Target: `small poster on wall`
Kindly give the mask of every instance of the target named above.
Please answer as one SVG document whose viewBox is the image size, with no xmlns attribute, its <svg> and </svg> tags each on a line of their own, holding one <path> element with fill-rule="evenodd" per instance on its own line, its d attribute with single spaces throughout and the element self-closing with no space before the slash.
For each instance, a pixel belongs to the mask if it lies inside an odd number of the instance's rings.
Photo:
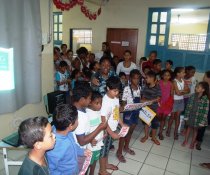
<svg viewBox="0 0 210 175">
<path fill-rule="evenodd" d="M 127 47 L 129 46 L 129 42 L 127 41 L 122 41 L 122 45 L 120 46 Z"/>
</svg>

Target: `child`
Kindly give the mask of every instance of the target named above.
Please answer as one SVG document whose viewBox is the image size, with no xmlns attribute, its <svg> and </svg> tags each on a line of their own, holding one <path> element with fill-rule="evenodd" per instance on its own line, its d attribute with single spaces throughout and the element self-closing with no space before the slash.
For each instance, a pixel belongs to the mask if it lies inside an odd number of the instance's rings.
<svg viewBox="0 0 210 175">
<path fill-rule="evenodd" d="M 91 84 L 92 82 L 92 88 L 96 91 L 98 91 L 103 97 L 106 93 L 106 81 L 109 77 L 114 76 L 115 76 L 115 71 L 114 73 L 111 69 L 111 63 L 109 58 L 107 57 L 102 57 L 100 60 L 100 71 L 95 74 L 92 78 Z"/>
<path fill-rule="evenodd" d="M 76 82 L 84 79 L 82 77 L 82 72 L 81 74 L 80 70 L 76 69 L 73 71 L 72 70 L 71 79 L 71 85 L 72 91 L 74 89 L 75 85 Z"/>
<path fill-rule="evenodd" d="M 196 147 L 197 150 L 201 150 L 201 146 L 205 132 L 205 131 L 207 127 L 200 127 L 202 128 L 198 128 L 197 139 L 196 137 L 197 142 Z M 203 81 L 208 83 L 208 84 L 210 88 L 210 71 L 206 71 L 208 72 L 205 72 L 203 79 Z M 210 125 L 210 108 L 209 106 L 208 121 L 208 125 Z M 210 95 L 210 90 L 209 93 Z"/>
<path fill-rule="evenodd" d="M 131 155 L 135 155 L 135 153 L 131 148 L 130 150 L 129 145 L 131 138 L 132 134 L 135 128 L 138 123 L 139 110 L 134 110 L 136 111 L 128 111 L 123 113 L 123 122 L 129 126 L 130 126 L 128 134 L 124 137 L 126 138 L 120 138 L 119 142 L 119 146 L 116 154 L 119 161 L 123 163 L 127 162 L 126 161 L 122 153 L 123 150 L 129 154 Z M 139 86 L 140 74 L 139 70 L 135 69 L 130 72 L 130 84 L 124 88 L 122 100 L 123 101 L 123 105 L 121 106 L 125 106 L 127 104 L 140 103 L 140 93 L 141 89 Z"/>
<path fill-rule="evenodd" d="M 184 95 L 188 93 L 189 93 L 189 89 L 187 85 L 185 84 L 184 79 L 183 81 L 185 75 L 185 71 L 184 67 L 176 67 L 174 71 L 174 74 L 175 78 L 173 83 L 174 95 L 174 103 L 172 113 L 169 120 L 168 125 L 167 131 L 166 132 L 166 136 L 170 137 L 170 133 L 172 124 L 173 124 L 173 120 L 175 120 L 175 124 L 174 137 L 175 140 L 178 140 L 178 130 L 180 122 L 180 115 L 181 113 L 184 109 Z"/>
<path fill-rule="evenodd" d="M 107 125 L 105 122 L 101 123 L 93 132 L 90 132 L 89 120 L 87 114 L 86 109 L 89 105 L 91 101 L 92 90 L 91 89 L 89 83 L 85 82 L 81 82 L 77 84 L 73 90 L 73 96 L 74 106 L 76 106 L 78 113 L 78 120 L 79 124 L 74 133 L 75 133 L 76 137 L 78 142 L 81 147 L 86 148 L 87 146 L 87 144 L 91 143 L 91 142 L 102 130 L 106 129 Z"/>
<path fill-rule="evenodd" d="M 197 130 L 199 127 L 203 127 L 208 126 L 208 117 L 207 119 L 209 108 L 209 98 L 208 100 L 209 94 L 209 87 L 208 83 L 204 82 L 200 82 L 196 87 L 196 91 L 195 94 L 191 95 L 191 96 L 188 101 L 185 111 L 185 119 L 187 123 L 188 128 L 187 129 L 184 142 L 183 142 L 182 146 L 186 146 L 188 142 L 190 132 L 193 131 L 193 133 L 192 140 L 190 145 L 190 149 L 194 149 L 194 147 L 196 140 L 197 134 Z"/>
<path fill-rule="evenodd" d="M 173 72 L 172 69 L 173 65 L 173 61 L 169 60 L 166 60 L 165 65 L 165 69 L 169 71 Z"/>
<path fill-rule="evenodd" d="M 147 85 L 144 88 L 142 92 L 142 102 L 151 102 L 151 105 L 147 105 L 155 112 L 157 112 L 158 104 L 159 101 L 161 96 L 161 92 L 160 87 L 157 83 L 156 73 L 152 71 L 149 71 L 146 76 L 146 81 Z M 156 116 L 152 121 L 151 123 L 152 133 L 152 140 L 156 145 L 160 145 L 160 142 L 157 140 L 156 135 L 157 130 L 159 125 L 159 122 Z M 143 143 L 148 139 L 149 135 L 149 126 L 144 123 L 144 127 L 145 135 L 140 141 Z"/>
<path fill-rule="evenodd" d="M 104 140 L 104 146 L 103 146 L 101 151 L 100 168 L 99 174 L 102 175 L 109 175 L 109 173 L 105 169 L 118 170 L 118 167 L 111 164 L 108 164 L 108 157 L 109 151 L 113 141 L 113 139 L 119 139 L 119 135 L 116 132 L 119 123 L 121 127 L 124 126 L 124 125 L 120 117 L 119 104 L 119 99 L 117 98 L 121 84 L 120 79 L 116 77 L 113 76 L 109 78 L 108 79 L 106 84 L 107 88 L 107 92 L 102 101 L 101 116 L 103 122 L 108 122 L 108 125 L 106 130 L 107 132 L 107 136 Z"/>
<path fill-rule="evenodd" d="M 161 140 L 165 139 L 164 138 L 162 133 L 165 125 L 166 117 L 171 113 L 173 106 L 173 85 L 171 81 L 170 82 L 171 76 L 171 74 L 169 70 L 163 70 L 161 74 L 162 74 L 161 79 L 159 82 L 159 84 L 161 91 L 162 96 L 161 97 L 160 101 L 160 105 L 157 111 L 159 120 L 160 121 L 159 138 Z"/>
<path fill-rule="evenodd" d="M 100 64 L 96 61 L 95 61 L 89 65 L 91 66 L 89 67 L 92 72 L 93 76 L 98 72 L 99 72 L 100 68 Z"/>
<path fill-rule="evenodd" d="M 190 91 L 189 93 L 184 95 L 184 107 L 185 105 L 184 109 L 185 109 L 189 99 L 191 95 L 195 93 L 195 89 L 197 82 L 197 81 L 194 75 L 195 75 L 196 70 L 194 66 L 188 66 L 186 67 L 185 68 L 185 76 L 184 78 L 185 84 L 189 87 Z M 182 135 L 185 135 L 187 127 L 186 122 L 185 122 L 184 126 L 184 130 L 182 131 Z"/>
<path fill-rule="evenodd" d="M 128 80 L 129 78 L 130 71 L 137 68 L 135 62 L 134 64 L 131 60 L 131 52 L 130 50 L 126 50 L 124 53 L 124 61 L 119 63 L 117 66 L 117 68 L 116 72 L 118 76 L 120 72 L 124 72 L 126 75 Z"/>
<path fill-rule="evenodd" d="M 126 74 L 124 72 L 120 72 L 119 75 L 119 76 L 121 83 L 121 87 L 119 93 L 119 100 L 121 106 L 122 103 L 122 99 L 123 91 L 128 82 L 127 81 Z"/>
<path fill-rule="evenodd" d="M 91 65 L 94 61 L 95 63 L 95 54 L 94 53 L 90 53 L 89 56 L 89 61 Z"/>
<path fill-rule="evenodd" d="M 162 65 L 161 67 L 162 61 L 159 59 L 155 59 L 153 62 L 153 69 L 152 70 L 156 73 L 157 79 L 158 80 L 160 80 L 160 76 Z"/>
<path fill-rule="evenodd" d="M 90 128 L 90 132 L 92 132 L 100 125 L 101 121 L 101 113 L 100 113 L 102 102 L 102 97 L 100 93 L 98 92 L 93 92 L 91 98 L 91 102 L 89 106 L 86 111 L 87 111 L 87 115 L 89 120 Z M 101 147 L 103 146 L 103 135 L 104 137 L 103 131 L 96 136 L 94 140 L 97 142 L 96 145 L 94 145 L 88 144 L 87 148 L 92 151 L 92 157 L 90 165 L 90 170 L 89 175 L 94 175 L 95 165 L 96 167 L 96 162 L 99 160 L 100 156 Z"/>
<path fill-rule="evenodd" d="M 70 61 L 71 63 L 73 60 L 73 52 L 70 48 L 67 52 L 68 58 Z"/>
<path fill-rule="evenodd" d="M 19 171 L 18 175 L 32 175 L 36 174 L 43 175 L 48 175 L 50 174 L 48 168 L 47 162 L 45 158 L 45 152 L 48 150 L 53 149 L 53 148 L 55 144 L 55 136 L 52 132 L 52 129 L 50 124 L 47 119 L 48 118 L 42 117 L 37 117 L 33 118 L 30 118 L 23 121 L 20 125 L 18 130 L 21 142 L 29 148 L 31 149 L 23 162 L 23 163 Z"/>
<path fill-rule="evenodd" d="M 66 62 L 65 61 L 61 61 L 59 65 L 59 71 L 56 72 L 55 77 L 57 84 L 59 92 L 60 91 L 62 91 L 65 92 L 68 96 L 69 92 L 69 85 L 68 85 L 70 82 L 69 73 L 67 71 L 67 66 L 68 66 Z"/>
<path fill-rule="evenodd" d="M 53 132 L 56 136 L 56 143 L 54 149 L 51 150 L 47 152 L 47 158 L 49 165 L 50 173 L 51 175 L 66 174 L 72 175 L 77 174 L 79 173 L 78 160 L 78 156 L 87 156 L 91 153 L 89 150 L 85 150 L 79 147 L 76 143 L 73 136 L 72 132 L 77 128 L 78 124 L 78 113 L 76 107 L 68 105 L 69 104 L 64 104 L 57 107 L 53 115 Z"/>
</svg>

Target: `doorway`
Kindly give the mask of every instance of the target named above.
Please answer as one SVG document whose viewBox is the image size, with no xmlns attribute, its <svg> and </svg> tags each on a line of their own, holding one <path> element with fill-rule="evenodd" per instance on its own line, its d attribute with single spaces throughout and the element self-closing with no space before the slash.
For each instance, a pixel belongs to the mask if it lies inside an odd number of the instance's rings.
<svg viewBox="0 0 210 175">
<path fill-rule="evenodd" d="M 125 50 L 130 50 L 132 54 L 132 61 L 135 62 L 136 62 L 136 58 L 138 41 L 138 29 L 131 29 L 113 28 L 108 28 L 107 31 L 107 42 L 109 42 L 110 46 L 110 48 L 113 54 L 118 56 L 119 58 L 123 58 L 123 54 Z"/>
</svg>

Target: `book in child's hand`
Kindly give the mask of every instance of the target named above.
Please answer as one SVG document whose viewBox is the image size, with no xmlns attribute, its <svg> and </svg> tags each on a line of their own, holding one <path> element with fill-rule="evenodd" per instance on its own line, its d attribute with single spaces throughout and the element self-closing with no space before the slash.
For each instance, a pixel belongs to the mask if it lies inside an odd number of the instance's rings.
<svg viewBox="0 0 210 175">
<path fill-rule="evenodd" d="M 124 107 L 124 111 L 129 111 L 138 110 L 143 107 L 149 105 L 151 105 L 151 102 L 145 102 L 143 103 L 138 103 L 128 104 Z"/>
<path fill-rule="evenodd" d="M 149 126 L 150 126 L 151 122 L 156 115 L 156 113 L 151 109 L 147 106 L 143 107 L 140 111 L 139 116 L 139 118 Z"/>
<path fill-rule="evenodd" d="M 80 175 L 85 175 L 86 172 L 90 164 L 92 157 L 92 153 L 88 155 L 85 159 L 82 169 L 79 174 Z"/>
<path fill-rule="evenodd" d="M 118 135 L 121 137 L 125 137 L 127 134 L 129 130 L 129 127 L 125 126 L 123 126 L 120 131 Z"/>
</svg>

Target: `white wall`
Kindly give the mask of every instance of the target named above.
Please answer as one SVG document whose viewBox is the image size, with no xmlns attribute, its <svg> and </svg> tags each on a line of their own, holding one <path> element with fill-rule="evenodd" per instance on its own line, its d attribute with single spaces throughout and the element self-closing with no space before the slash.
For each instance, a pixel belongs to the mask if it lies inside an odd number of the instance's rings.
<svg viewBox="0 0 210 175">
<path fill-rule="evenodd" d="M 149 7 L 180 7 L 184 8 L 205 7 L 210 6 L 210 1 L 204 0 L 197 1 L 195 0 L 171 0 L 169 1 L 163 0 L 110 0 L 106 7 L 102 7 L 102 12 L 96 21 L 91 21 L 82 14 L 79 7 L 75 7 L 69 11 L 64 11 L 63 14 L 63 42 L 69 44 L 69 28 L 92 28 L 93 32 L 93 51 L 101 50 L 101 43 L 106 40 L 106 32 L 107 28 L 138 28 L 139 30 L 138 46 L 137 55 L 138 58 L 144 55 L 146 35 L 147 30 L 148 10 Z M 92 4 L 88 3 L 87 4 L 88 7 L 93 10 L 99 8 Z"/>
<path fill-rule="evenodd" d="M 1 119 L 0 126 L 1 129 L 0 134 L 0 139 L 6 136 L 16 129 L 14 126 L 15 121 L 17 120 L 17 124 L 20 121 L 16 119 L 22 119 L 20 120 L 27 118 L 31 116 L 35 116 L 40 115 L 47 116 L 43 103 L 42 101 L 41 103 L 35 104 L 28 104 L 23 107 L 17 111 L 13 113 L 11 113 L 0 115 L 0 121 Z M 53 61 L 52 48 L 53 50 L 52 44 L 48 44 L 50 45 L 46 45 L 44 52 L 42 54 L 42 93 L 43 95 L 53 90 Z M 40 0 L 42 23 L 42 29 L 45 34 L 48 30 L 48 17 L 47 10 L 48 4 L 47 0 Z"/>
</svg>

